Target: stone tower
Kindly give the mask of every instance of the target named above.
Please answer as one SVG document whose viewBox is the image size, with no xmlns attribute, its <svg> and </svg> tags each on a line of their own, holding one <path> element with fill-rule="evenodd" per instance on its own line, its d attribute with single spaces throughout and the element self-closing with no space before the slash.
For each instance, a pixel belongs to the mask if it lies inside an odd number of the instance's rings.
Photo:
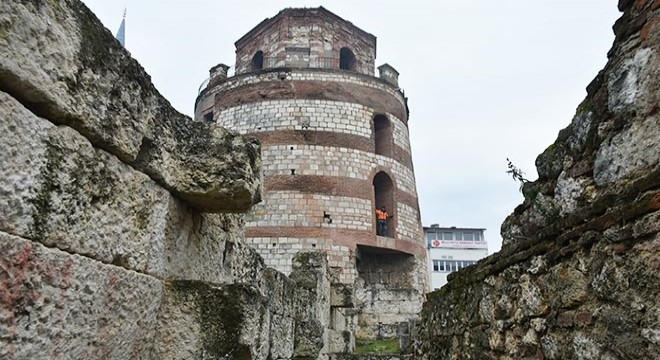
<svg viewBox="0 0 660 360">
<path fill-rule="evenodd" d="M 320 8 L 286 9 L 259 24 L 236 42 L 235 75 L 228 76 L 229 65 L 220 64 L 210 69 L 210 77 L 196 100 L 195 117 L 196 121 L 208 121 L 256 138 L 261 141 L 265 195 L 262 203 L 254 207 L 247 218 L 246 237 L 249 243 L 263 255 L 267 264 L 286 273 L 290 273 L 293 254 L 301 250 L 317 250 L 325 252 L 336 275 L 331 281 L 344 289 L 355 289 L 355 297 L 338 307 L 332 315 L 360 337 L 388 337 L 400 335 L 403 323 L 416 316 L 427 284 L 425 265 L 426 250 L 421 223 L 408 133 L 408 111 L 406 98 L 398 85 L 398 72 L 388 64 L 378 66 L 379 76 L 375 77 L 376 37 L 325 9 Z M 386 236 L 378 236 L 375 209 L 384 206 L 391 215 Z"/>
</svg>

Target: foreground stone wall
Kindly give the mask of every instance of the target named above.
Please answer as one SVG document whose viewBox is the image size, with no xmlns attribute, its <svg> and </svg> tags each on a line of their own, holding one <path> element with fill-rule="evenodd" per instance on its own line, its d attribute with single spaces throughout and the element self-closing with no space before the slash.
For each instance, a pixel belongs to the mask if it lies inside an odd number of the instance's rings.
<svg viewBox="0 0 660 360">
<path fill-rule="evenodd" d="M 0 358 L 5 359 L 198 359 L 238 358 L 243 359 L 324 359 L 329 352 L 351 351 L 352 335 L 331 328 L 331 313 L 351 302 L 350 290 L 334 297 L 327 259 L 319 253 L 301 253 L 292 259 L 290 278 L 266 267 L 262 258 L 244 242 L 244 213 L 261 197 L 259 144 L 223 129 L 195 122 L 176 112 L 154 88 L 148 76 L 83 4 L 73 0 L 57 1 L 13 1 L 0 3 L 0 133 L 0 284 Z"/>
<path fill-rule="evenodd" d="M 539 180 L 524 185 L 525 200 L 505 222 L 502 228 L 504 243 L 503 250 L 471 267 L 451 275 L 448 285 L 430 295 L 423 312 L 417 355 L 424 359 L 526 359 L 660 359 L 660 196 L 660 118 L 658 114 L 660 95 L 660 1 L 622 0 L 618 6 L 624 13 L 614 26 L 616 37 L 607 65 L 587 88 L 588 96 L 578 108 L 572 123 L 559 133 L 558 140 L 537 158 Z"/>
</svg>

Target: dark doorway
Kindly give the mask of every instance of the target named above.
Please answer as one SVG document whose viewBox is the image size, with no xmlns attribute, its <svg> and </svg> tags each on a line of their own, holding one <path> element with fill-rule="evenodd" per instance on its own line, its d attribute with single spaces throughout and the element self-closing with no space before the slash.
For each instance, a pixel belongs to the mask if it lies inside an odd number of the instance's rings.
<svg viewBox="0 0 660 360">
<path fill-rule="evenodd" d="M 203 115 L 204 122 L 211 123 L 215 122 L 214 116 L 214 112 L 212 111 L 209 112 Z"/>
<path fill-rule="evenodd" d="M 375 175 L 373 182 L 374 192 L 375 209 L 381 209 L 385 206 L 386 212 L 391 216 L 387 221 L 385 234 L 378 234 L 382 236 L 395 237 L 396 232 L 395 225 L 395 216 L 394 195 L 393 197 L 394 188 L 393 181 L 386 173 L 381 171 Z"/>
<path fill-rule="evenodd" d="M 264 60 L 263 51 L 257 51 L 254 55 L 251 62 L 251 69 L 254 70 L 259 70 L 263 69 Z"/>
<path fill-rule="evenodd" d="M 348 48 L 344 47 L 340 49 L 340 69 L 354 71 L 356 67 L 356 61 L 355 56 L 351 50 Z"/>
<path fill-rule="evenodd" d="M 375 149 L 375 153 L 381 155 L 392 157 L 392 135 L 391 124 L 389 120 L 386 116 L 382 115 L 376 115 L 373 120 L 374 131 Z"/>
</svg>

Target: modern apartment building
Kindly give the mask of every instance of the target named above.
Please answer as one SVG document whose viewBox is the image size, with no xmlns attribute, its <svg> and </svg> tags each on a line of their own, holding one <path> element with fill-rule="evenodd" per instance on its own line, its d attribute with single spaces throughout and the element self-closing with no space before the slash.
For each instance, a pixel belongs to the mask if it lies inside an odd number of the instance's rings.
<svg viewBox="0 0 660 360">
<path fill-rule="evenodd" d="M 437 224 L 433 224 L 429 227 L 424 227 L 425 239 L 427 243 L 431 290 L 436 290 L 447 283 L 447 277 L 450 273 L 474 264 L 479 260 L 488 255 L 488 248 L 484 236 L 485 229 L 481 228 L 471 228 L 441 227 Z"/>
</svg>

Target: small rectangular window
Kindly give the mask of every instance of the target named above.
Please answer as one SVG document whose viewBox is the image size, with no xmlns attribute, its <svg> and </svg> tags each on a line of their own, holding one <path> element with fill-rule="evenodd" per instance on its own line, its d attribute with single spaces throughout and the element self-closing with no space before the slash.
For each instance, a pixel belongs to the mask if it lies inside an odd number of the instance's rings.
<svg viewBox="0 0 660 360">
<path fill-rule="evenodd" d="M 428 241 L 431 241 L 436 239 L 436 233 L 432 232 L 430 232 L 426 234 L 426 237 Z"/>
<path fill-rule="evenodd" d="M 455 236 L 455 240 L 459 241 L 463 240 L 462 234 L 463 235 L 461 232 L 457 232 L 453 235 Z"/>
<path fill-rule="evenodd" d="M 444 232 L 443 235 L 443 240 L 453 240 L 453 237 L 451 232 Z"/>
<path fill-rule="evenodd" d="M 481 239 L 481 234 L 479 232 L 475 232 L 474 235 L 474 240 L 476 241 L 480 241 Z"/>
<path fill-rule="evenodd" d="M 444 271 L 446 270 L 445 261 L 439 261 L 439 271 Z"/>
<path fill-rule="evenodd" d="M 436 260 L 434 260 L 433 263 L 433 271 L 439 271 L 439 262 Z"/>
<path fill-rule="evenodd" d="M 463 232 L 463 240 L 468 241 L 473 241 L 474 237 L 473 238 L 473 233 L 469 232 L 465 232 L 464 234 Z"/>
</svg>

